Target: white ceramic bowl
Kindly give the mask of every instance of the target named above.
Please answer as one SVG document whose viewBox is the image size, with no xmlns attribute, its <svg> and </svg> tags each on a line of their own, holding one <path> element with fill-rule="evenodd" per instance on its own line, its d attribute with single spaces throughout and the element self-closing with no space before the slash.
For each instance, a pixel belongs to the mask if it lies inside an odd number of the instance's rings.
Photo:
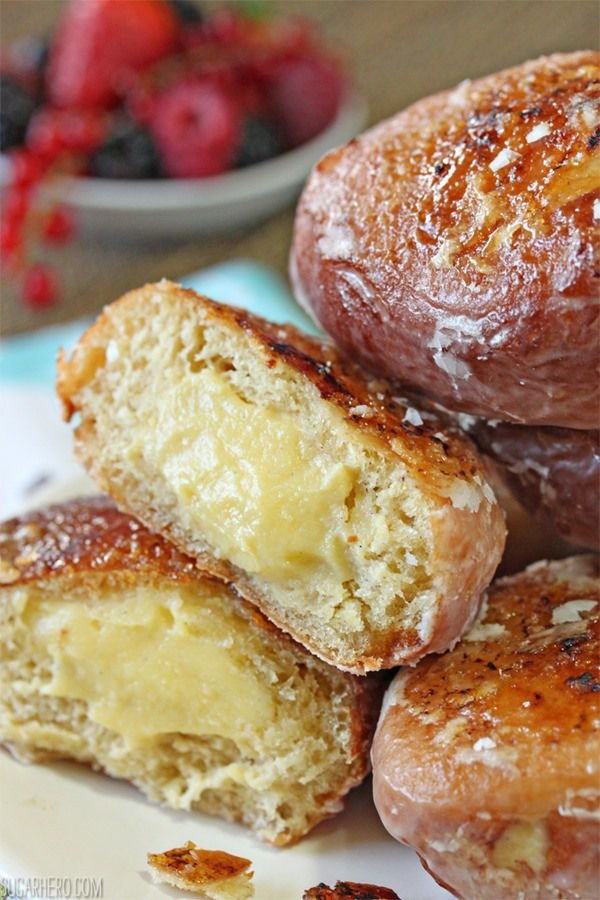
<svg viewBox="0 0 600 900">
<path fill-rule="evenodd" d="M 197 179 L 123 180 L 82 177 L 71 177 L 58 179 L 44 187 L 44 194 L 65 203 L 75 210 L 81 227 L 87 232 L 99 233 L 105 238 L 157 238 L 220 234 L 252 225 L 264 219 L 294 200 L 311 168 L 325 152 L 355 136 L 366 123 L 366 103 L 359 95 L 351 94 L 342 104 L 337 116 L 325 130 L 308 142 L 271 160 L 214 177 Z"/>
</svg>

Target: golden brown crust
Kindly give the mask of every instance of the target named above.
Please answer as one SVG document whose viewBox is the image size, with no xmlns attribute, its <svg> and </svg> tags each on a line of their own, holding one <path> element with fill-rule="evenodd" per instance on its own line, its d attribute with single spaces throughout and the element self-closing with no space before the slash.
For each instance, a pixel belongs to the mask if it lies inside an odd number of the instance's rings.
<svg viewBox="0 0 600 900">
<path fill-rule="evenodd" d="M 219 850 L 206 850 L 199 847 L 192 841 L 188 841 L 184 847 L 176 848 L 158 853 L 147 853 L 148 864 L 160 873 L 172 876 L 189 884 L 192 890 L 198 887 L 224 882 L 244 874 L 251 878 L 252 874 L 249 870 L 252 864 L 250 860 Z"/>
<path fill-rule="evenodd" d="M 423 413 L 423 424 L 413 425 L 405 417 L 412 404 L 395 386 L 382 380 L 369 379 L 361 368 L 341 356 L 331 342 L 322 342 L 300 331 L 291 325 L 278 325 L 238 308 L 216 303 L 176 284 L 164 280 L 128 293 L 111 305 L 86 332 L 80 343 L 81 353 L 76 350 L 71 360 L 61 354 L 58 367 L 57 390 L 63 406 L 64 417 L 68 422 L 78 410 L 76 395 L 89 378 L 89 357 L 81 367 L 82 354 L 94 345 L 96 337 L 109 329 L 111 315 L 117 313 L 120 305 L 126 306 L 134 300 L 141 301 L 159 292 L 163 294 L 165 302 L 177 302 L 179 298 L 196 303 L 204 318 L 242 329 L 266 350 L 266 365 L 272 369 L 280 360 L 303 375 L 316 387 L 323 398 L 339 407 L 357 428 L 379 443 L 388 447 L 401 457 L 417 479 L 427 482 L 433 487 L 449 478 L 469 479 L 482 472 L 480 460 L 471 443 L 450 419 L 432 411 Z M 94 362 L 102 366 L 103 359 L 98 355 Z"/>
<path fill-rule="evenodd" d="M 322 883 L 305 891 L 302 900 L 400 900 L 397 894 L 389 888 L 371 884 L 337 881 L 333 888 Z"/>
<path fill-rule="evenodd" d="M 552 525 L 558 534 L 571 543 L 600 551 L 600 432 L 569 429 L 511 425 L 504 423 L 490 424 L 480 419 L 468 430 L 484 452 L 490 453 L 504 481 L 524 507 Z"/>
<path fill-rule="evenodd" d="M 179 581 L 190 581 L 198 578 L 198 570 L 194 561 L 180 552 L 170 543 L 147 529 L 135 519 L 120 512 L 109 497 L 100 496 L 74 500 L 28 513 L 0 524 L 0 584 L 15 585 L 42 579 L 74 576 L 81 577 L 93 573 L 143 573 Z"/>
<path fill-rule="evenodd" d="M 449 654 L 424 660 L 413 670 L 399 673 L 389 689 L 373 746 L 374 796 L 383 822 L 394 836 L 414 847 L 432 872 L 461 896 L 497 897 L 501 888 L 530 897 L 588 897 L 598 860 L 598 789 L 597 724 L 600 711 L 600 676 L 598 657 L 600 583 L 598 558 L 584 555 L 554 563 L 538 562 L 518 575 L 501 579 L 490 587 L 487 610 L 467 637 Z M 500 872 L 503 835 L 509 827 L 536 828 L 535 862 L 515 866 L 512 875 Z"/>
<path fill-rule="evenodd" d="M 596 429 L 599 425 L 598 364 L 598 307 L 600 188 L 600 54 L 591 50 L 541 58 L 422 100 L 321 160 L 307 183 L 296 217 L 291 273 L 297 295 L 344 351 L 378 373 L 408 383 L 455 409 L 521 423 Z"/>
</svg>

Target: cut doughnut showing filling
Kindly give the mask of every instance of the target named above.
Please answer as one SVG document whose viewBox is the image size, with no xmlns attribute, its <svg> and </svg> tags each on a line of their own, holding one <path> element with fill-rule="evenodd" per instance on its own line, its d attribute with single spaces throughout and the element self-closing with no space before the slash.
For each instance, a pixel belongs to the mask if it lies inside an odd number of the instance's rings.
<svg viewBox="0 0 600 900">
<path fill-rule="evenodd" d="M 0 526 L 0 740 L 20 759 L 36 761 L 68 757 L 132 782 L 151 798 L 175 809 L 197 809 L 245 824 L 265 840 L 281 845 L 297 840 L 319 821 L 340 810 L 346 791 L 361 781 L 368 769 L 368 749 L 380 696 L 379 677 L 358 678 L 323 663 L 276 628 L 231 588 L 199 571 L 195 563 L 104 499 L 74 501 Z"/>
<path fill-rule="evenodd" d="M 385 383 L 372 381 L 361 369 L 340 361 L 333 349 L 290 328 L 273 325 L 243 312 L 211 302 L 166 281 L 132 292 L 108 308 L 60 366 L 59 389 L 68 417 L 78 412 L 77 453 L 99 485 L 128 510 L 220 577 L 235 580 L 239 589 L 264 613 L 320 657 L 355 673 L 392 666 L 450 646 L 469 624 L 498 563 L 504 543 L 503 518 L 471 443 L 437 419 L 408 405 Z"/>
</svg>

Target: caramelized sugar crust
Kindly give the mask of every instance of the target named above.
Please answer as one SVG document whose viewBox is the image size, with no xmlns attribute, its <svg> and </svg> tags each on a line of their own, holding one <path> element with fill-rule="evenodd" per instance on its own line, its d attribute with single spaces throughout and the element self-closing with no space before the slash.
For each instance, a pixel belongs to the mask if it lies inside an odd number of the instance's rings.
<svg viewBox="0 0 600 900">
<path fill-rule="evenodd" d="M 600 673 L 598 659 L 600 583 L 598 559 L 592 555 L 535 564 L 519 574 L 495 581 L 478 622 L 454 650 L 398 673 L 387 695 L 373 746 L 374 795 L 383 822 L 396 838 L 414 847 L 434 876 L 459 896 L 495 897 L 506 896 L 573 898 L 594 896 L 599 859 L 598 800 L 598 722 L 600 715 Z"/>
<path fill-rule="evenodd" d="M 297 296 L 345 352 L 379 374 L 398 379 L 460 411 L 520 423 L 596 429 L 599 425 L 598 289 L 600 270 L 600 54 L 590 51 L 544 57 L 422 100 L 319 161 L 305 189 L 296 216 L 291 272 Z"/>
</svg>

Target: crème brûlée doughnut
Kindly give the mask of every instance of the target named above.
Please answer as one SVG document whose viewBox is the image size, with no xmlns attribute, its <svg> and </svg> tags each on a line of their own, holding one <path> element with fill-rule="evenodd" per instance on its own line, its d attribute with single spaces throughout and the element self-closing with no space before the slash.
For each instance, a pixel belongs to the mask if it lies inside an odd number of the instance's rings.
<svg viewBox="0 0 600 900">
<path fill-rule="evenodd" d="M 505 534 L 503 517 L 472 443 L 434 416 L 410 407 L 384 382 L 374 382 L 353 364 L 341 361 L 335 349 L 298 332 L 203 298 L 166 281 L 131 292 L 110 306 L 82 338 L 70 358 L 61 360 L 58 387 L 68 418 L 77 413 L 76 452 L 98 485 L 115 499 L 117 504 L 169 539 L 219 577 L 234 580 L 238 589 L 272 620 L 324 660 L 357 673 L 393 666 L 451 646 L 472 620 L 501 556 Z"/>
<path fill-rule="evenodd" d="M 415 849 L 434 878 L 458 897 L 481 900 L 596 900 L 600 867 L 600 676 L 598 660 L 600 582 L 598 558 L 584 555 L 553 562 L 537 562 L 520 573 L 494 582 L 476 625 L 453 650 L 397 674 L 386 695 L 372 750 L 375 802 L 383 822 L 393 836 Z"/>
<path fill-rule="evenodd" d="M 0 525 L 0 740 L 18 759 L 37 762 L 66 758 L 88 764 L 112 776 L 132 782 L 150 798 L 177 810 L 199 810 L 245 824 L 268 842 L 284 846 L 299 839 L 318 822 L 342 809 L 344 795 L 363 779 L 369 768 L 369 747 L 381 696 L 381 676 L 356 677 L 320 661 L 274 626 L 230 587 L 199 571 L 196 563 L 103 498 L 70 501 Z"/>
<path fill-rule="evenodd" d="M 557 533 L 572 544 L 600 551 L 600 431 L 515 425 L 478 420 L 468 425 L 468 431 L 483 451 L 493 458 L 498 473 L 508 488 L 526 509 L 551 525 Z"/>
<path fill-rule="evenodd" d="M 395 378 L 454 409 L 505 421 L 586 429 L 600 427 L 599 317 L 600 225 L 600 53 L 593 50 L 543 57 L 423 99 L 320 160 L 308 180 L 296 213 L 290 273 L 296 295 L 342 350 L 382 376 Z"/>
</svg>

